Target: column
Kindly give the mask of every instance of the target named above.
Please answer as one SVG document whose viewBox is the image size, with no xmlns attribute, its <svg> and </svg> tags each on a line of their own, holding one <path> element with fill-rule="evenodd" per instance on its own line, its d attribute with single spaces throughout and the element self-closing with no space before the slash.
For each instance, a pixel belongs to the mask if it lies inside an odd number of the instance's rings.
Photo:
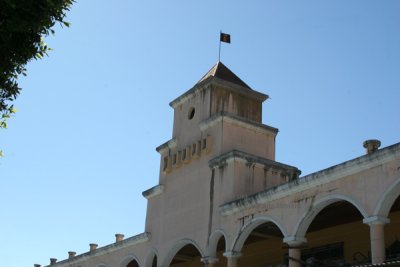
<svg viewBox="0 0 400 267">
<path fill-rule="evenodd" d="M 289 256 L 289 267 L 301 267 L 301 246 L 303 246 L 307 241 L 304 237 L 290 236 L 283 238 L 284 243 L 288 244 L 289 248 L 288 254 Z"/>
<path fill-rule="evenodd" d="M 384 262 L 386 257 L 385 252 L 384 228 L 385 224 L 390 222 L 391 221 L 387 218 L 378 216 L 370 216 L 372 217 L 365 218 L 362 223 L 368 224 L 370 228 L 370 232 L 371 254 L 371 263 L 374 264 L 380 264 Z"/>
<path fill-rule="evenodd" d="M 237 263 L 238 259 L 241 255 L 241 253 L 233 251 L 228 251 L 230 252 L 226 252 L 222 255 L 225 256 L 227 259 L 227 267 L 237 267 Z"/>
<path fill-rule="evenodd" d="M 202 260 L 201 261 L 204 263 L 204 267 L 213 267 L 214 265 L 218 260 L 218 258 L 210 257 L 204 257 L 200 259 Z"/>
<path fill-rule="evenodd" d="M 293 247 L 289 248 L 289 267 L 301 267 L 301 253 L 300 248 L 291 248 Z"/>
</svg>

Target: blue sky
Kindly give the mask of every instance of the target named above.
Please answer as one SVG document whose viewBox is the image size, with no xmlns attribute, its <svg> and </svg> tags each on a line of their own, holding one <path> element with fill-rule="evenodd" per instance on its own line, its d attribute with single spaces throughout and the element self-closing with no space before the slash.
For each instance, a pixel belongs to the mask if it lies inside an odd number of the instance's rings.
<svg viewBox="0 0 400 267">
<path fill-rule="evenodd" d="M 54 50 L 49 57 L 28 64 L 28 77 L 19 79 L 23 90 L 15 104 L 19 112 L 9 122 L 9 129 L 0 131 L 0 147 L 6 154 L 0 161 L 0 238 L 0 257 L 3 267 L 32 266 L 35 262 L 47 266 L 50 257 L 65 259 L 68 251 L 88 252 L 90 242 L 103 246 L 113 242 L 115 232 L 131 236 L 144 231 L 146 204 L 141 192 L 158 183 L 159 156 L 154 148 L 171 138 L 173 113 L 168 103 L 193 86 L 217 61 L 219 30 L 231 34 L 232 44 L 223 44 L 221 61 L 253 88 L 272 97 L 264 105 L 263 123 L 280 129 L 277 139 L 277 161 L 295 166 L 307 174 L 364 154 L 362 141 L 372 138 L 381 139 L 383 147 L 400 142 L 399 100 L 400 96 L 400 1 L 337 0 L 299 1 L 279 0 L 235 1 L 92 1 L 76 2 L 68 14 L 71 28 L 56 27 L 56 35 L 45 39 Z"/>
</svg>

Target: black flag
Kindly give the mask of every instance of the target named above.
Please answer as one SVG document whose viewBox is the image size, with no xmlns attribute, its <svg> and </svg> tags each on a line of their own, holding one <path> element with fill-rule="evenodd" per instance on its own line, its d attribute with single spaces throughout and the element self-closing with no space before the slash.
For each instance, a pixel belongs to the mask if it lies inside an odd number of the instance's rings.
<svg viewBox="0 0 400 267">
<path fill-rule="evenodd" d="M 231 43 L 230 38 L 230 34 L 222 33 L 221 31 L 220 36 L 220 41 L 223 42 L 227 43 Z"/>
</svg>

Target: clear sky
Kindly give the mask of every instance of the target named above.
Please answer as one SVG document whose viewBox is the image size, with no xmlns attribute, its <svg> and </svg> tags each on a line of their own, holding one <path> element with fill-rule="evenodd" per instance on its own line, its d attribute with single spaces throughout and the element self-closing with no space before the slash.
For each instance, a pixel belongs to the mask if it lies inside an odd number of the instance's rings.
<svg viewBox="0 0 400 267">
<path fill-rule="evenodd" d="M 53 49 L 49 57 L 28 64 L 28 76 L 19 80 L 23 90 L 15 104 L 19 112 L 9 122 L 9 129 L 0 131 L 0 147 L 6 154 L 0 161 L 0 265 L 6 267 L 33 266 L 34 262 L 47 266 L 50 257 L 65 259 L 68 251 L 88 252 L 90 242 L 103 246 L 115 241 L 114 233 L 123 233 L 127 237 L 143 232 L 147 203 L 140 193 L 158 183 L 159 156 L 154 148 L 171 138 L 173 113 L 168 103 L 193 86 L 217 62 L 219 30 L 231 34 L 232 44 L 223 44 L 221 61 L 253 88 L 270 96 L 264 107 L 263 123 L 280 129 L 277 139 L 277 161 L 298 167 L 305 175 L 365 154 L 362 141 L 372 138 L 381 139 L 383 148 L 400 141 L 400 1 L 332 0 L 187 1 L 132 1 L 78 0 L 67 15 L 71 28 L 56 27 L 56 35 L 45 39 Z"/>
</svg>

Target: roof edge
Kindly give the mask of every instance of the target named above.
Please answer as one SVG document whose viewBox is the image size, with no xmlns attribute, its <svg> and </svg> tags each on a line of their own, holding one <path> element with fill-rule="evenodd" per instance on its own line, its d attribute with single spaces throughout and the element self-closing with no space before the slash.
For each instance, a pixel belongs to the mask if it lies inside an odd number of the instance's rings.
<svg viewBox="0 0 400 267">
<path fill-rule="evenodd" d="M 265 190 L 261 192 L 226 203 L 219 206 L 219 212 L 225 216 L 239 212 L 246 208 L 256 205 L 279 199 L 287 196 L 291 194 L 297 193 L 326 182 L 334 181 L 364 170 L 375 167 L 390 161 L 395 160 L 400 158 L 400 143 L 397 143 L 390 146 L 380 149 L 374 153 L 361 156 L 350 160 L 299 178 L 290 182 Z"/>
<path fill-rule="evenodd" d="M 168 104 L 173 108 L 176 108 L 180 104 L 189 100 L 192 96 L 198 92 L 209 89 L 213 85 L 221 86 L 225 88 L 243 95 L 245 95 L 263 102 L 269 98 L 269 95 L 250 89 L 246 88 L 242 86 L 222 79 L 214 76 L 210 76 L 204 80 L 194 86 L 183 94 L 172 101 Z"/>
<path fill-rule="evenodd" d="M 53 267 L 62 266 L 65 264 L 69 264 L 78 263 L 86 260 L 90 257 L 94 257 L 103 255 L 114 251 L 119 249 L 149 241 L 150 237 L 150 232 L 143 232 L 143 233 L 127 238 L 122 241 L 114 243 L 98 248 L 94 251 L 85 252 L 85 253 L 76 256 L 70 259 L 66 259 L 55 263 L 55 264 L 44 266 L 47 267 Z"/>
</svg>

